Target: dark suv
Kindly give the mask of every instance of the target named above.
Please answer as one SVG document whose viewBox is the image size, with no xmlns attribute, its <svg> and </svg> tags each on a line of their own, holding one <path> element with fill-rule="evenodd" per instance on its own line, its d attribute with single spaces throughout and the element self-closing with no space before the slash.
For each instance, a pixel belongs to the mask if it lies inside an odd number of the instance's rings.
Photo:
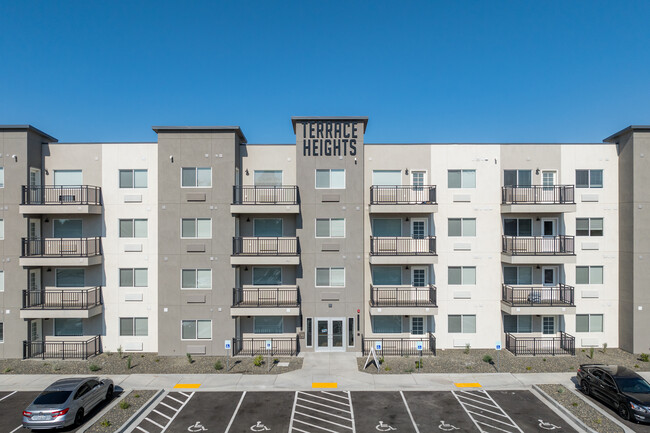
<svg viewBox="0 0 650 433">
<path fill-rule="evenodd" d="M 578 381 L 584 393 L 597 398 L 615 408 L 620 416 L 627 420 L 645 422 L 650 422 L 650 384 L 638 374 L 628 368 L 620 366 L 597 364 L 582 364 L 577 371 Z"/>
</svg>

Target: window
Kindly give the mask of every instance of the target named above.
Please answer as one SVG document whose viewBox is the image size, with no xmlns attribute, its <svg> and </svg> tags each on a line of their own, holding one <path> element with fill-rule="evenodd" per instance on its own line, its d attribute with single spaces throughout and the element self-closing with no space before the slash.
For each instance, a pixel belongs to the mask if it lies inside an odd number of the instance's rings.
<svg viewBox="0 0 650 433">
<path fill-rule="evenodd" d="M 576 284 L 603 284 L 603 266 L 576 266 Z"/>
<path fill-rule="evenodd" d="M 145 169 L 130 169 L 126 170 L 119 170 L 119 188 L 147 188 L 147 175 L 148 171 Z"/>
<path fill-rule="evenodd" d="M 182 269 L 182 282 L 181 289 L 210 289 L 212 286 L 212 273 L 211 269 Z"/>
<path fill-rule="evenodd" d="M 134 317 L 129 317 L 125 318 L 120 318 L 120 336 L 148 336 L 148 318 Z"/>
<path fill-rule="evenodd" d="M 354 346 L 354 319 L 355 318 L 352 317 L 348 318 L 348 346 Z"/>
<path fill-rule="evenodd" d="M 532 267 L 523 266 L 517 267 L 504 266 L 503 270 L 503 274 L 504 284 L 517 285 L 528 285 L 532 284 Z"/>
<path fill-rule="evenodd" d="M 4 292 L 4 271 L 0 271 L 0 292 Z"/>
<path fill-rule="evenodd" d="M 282 274 L 281 267 L 267 267 L 255 266 L 252 270 L 252 277 L 253 285 L 282 285 Z"/>
<path fill-rule="evenodd" d="M 148 235 L 148 224 L 147 219 L 119 219 L 119 236 L 122 238 L 146 238 Z"/>
<path fill-rule="evenodd" d="M 181 327 L 181 340 L 210 340 L 212 337 L 212 320 L 182 320 Z"/>
<path fill-rule="evenodd" d="M 531 170 L 504 170 L 504 186 L 532 186 L 532 179 Z"/>
<path fill-rule="evenodd" d="M 603 236 L 603 218 L 576 218 L 576 236 Z"/>
<path fill-rule="evenodd" d="M 504 219 L 504 225 L 503 229 L 506 236 L 532 236 L 532 219 Z"/>
<path fill-rule="evenodd" d="M 85 287 L 85 270 L 82 268 L 57 268 L 55 271 L 55 283 L 56 287 Z"/>
<path fill-rule="evenodd" d="M 373 170 L 372 177 L 372 185 L 382 185 L 397 186 L 402 185 L 402 174 L 401 170 Z"/>
<path fill-rule="evenodd" d="M 0 343 L 3 343 L 4 341 L 4 329 L 3 322 L 0 322 Z"/>
<path fill-rule="evenodd" d="M 372 266 L 372 284 L 375 285 L 397 285 L 397 286 L 402 284 L 402 271 L 401 267 L 393 266 Z"/>
<path fill-rule="evenodd" d="M 316 189 L 345 189 L 345 169 L 316 169 Z"/>
<path fill-rule="evenodd" d="M 476 188 L 476 170 L 448 170 L 448 188 Z"/>
<path fill-rule="evenodd" d="M 308 347 L 312 347 L 313 345 L 313 319 L 311 318 L 307 318 L 306 321 L 306 346 Z"/>
<path fill-rule="evenodd" d="M 81 318 L 55 318 L 54 320 L 55 336 L 83 336 L 83 326 Z"/>
<path fill-rule="evenodd" d="M 254 316 L 254 334 L 281 334 L 283 331 L 283 320 L 282 316 Z"/>
<path fill-rule="evenodd" d="M 126 268 L 124 269 L 120 269 L 120 287 L 147 287 L 148 283 L 148 268 Z"/>
<path fill-rule="evenodd" d="M 576 332 L 603 332 L 603 314 L 576 314 Z"/>
<path fill-rule="evenodd" d="M 182 168 L 182 174 L 181 187 L 211 187 L 211 168 L 209 167 L 202 168 L 198 167 L 191 167 L 187 168 Z"/>
<path fill-rule="evenodd" d="M 254 237 L 283 237 L 283 222 L 282 218 L 255 218 L 254 221 Z"/>
<path fill-rule="evenodd" d="M 402 234 L 402 219 L 397 219 L 377 218 L 372 220 L 372 232 L 373 236 L 378 237 L 400 237 Z"/>
<path fill-rule="evenodd" d="M 325 219 L 316 219 L 316 238 L 341 238 L 345 237 L 345 218 L 327 218 Z"/>
<path fill-rule="evenodd" d="M 476 218 L 448 218 L 448 236 L 453 237 L 476 237 Z"/>
<path fill-rule="evenodd" d="M 341 287 L 345 286 L 345 268 L 316 268 L 316 287 Z"/>
<path fill-rule="evenodd" d="M 211 230 L 212 222 L 210 218 L 192 218 L 188 219 L 182 219 L 181 224 L 181 238 L 196 238 L 211 239 Z"/>
<path fill-rule="evenodd" d="M 448 333 L 476 333 L 476 315 L 448 315 Z"/>
<path fill-rule="evenodd" d="M 82 170 L 54 170 L 54 185 L 57 186 L 80 187 L 83 183 Z"/>
<path fill-rule="evenodd" d="M 0 188 L 4 188 L 4 167 L 0 167 Z"/>
<path fill-rule="evenodd" d="M 78 238 L 82 237 L 82 220 L 60 219 L 53 219 L 53 238 Z"/>
<path fill-rule="evenodd" d="M 283 172 L 280 170 L 254 170 L 254 185 L 259 186 L 281 186 L 283 178 Z"/>
<path fill-rule="evenodd" d="M 402 333 L 402 316 L 395 315 L 393 316 L 372 316 L 372 327 L 373 333 Z"/>
<path fill-rule="evenodd" d="M 0 219 L 0 240 L 4 239 L 4 219 Z"/>
<path fill-rule="evenodd" d="M 424 335 L 424 317 L 418 316 L 414 316 L 412 317 L 411 318 L 411 334 L 414 335 Z"/>
<path fill-rule="evenodd" d="M 603 188 L 603 170 L 601 169 L 599 170 L 576 170 L 576 188 Z"/>
<path fill-rule="evenodd" d="M 528 315 L 504 315 L 503 320 L 504 328 L 504 332 L 509 333 L 532 333 L 532 316 Z"/>
<path fill-rule="evenodd" d="M 448 285 L 476 285 L 476 267 L 448 267 Z"/>
</svg>

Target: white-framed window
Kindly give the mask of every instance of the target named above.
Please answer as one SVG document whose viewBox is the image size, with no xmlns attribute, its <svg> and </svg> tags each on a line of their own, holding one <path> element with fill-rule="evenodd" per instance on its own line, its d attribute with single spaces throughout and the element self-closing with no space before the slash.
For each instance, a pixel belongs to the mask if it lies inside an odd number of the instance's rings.
<svg viewBox="0 0 650 433">
<path fill-rule="evenodd" d="M 124 169 L 119 171 L 119 188 L 147 188 L 148 184 L 148 169 Z"/>
<path fill-rule="evenodd" d="M 4 238 L 4 219 L 0 219 L 0 240 L 3 240 Z"/>
<path fill-rule="evenodd" d="M 476 188 L 476 170 L 472 169 L 470 170 L 448 170 L 448 188 Z"/>
<path fill-rule="evenodd" d="M 85 272 L 84 268 L 55 268 L 55 287 L 85 287 Z"/>
<path fill-rule="evenodd" d="M 476 218 L 448 218 L 448 236 L 453 237 L 476 237 Z"/>
<path fill-rule="evenodd" d="M 372 327 L 373 333 L 402 333 L 402 316 L 398 315 L 375 316 L 376 315 L 371 317 L 372 321 Z"/>
<path fill-rule="evenodd" d="M 448 285 L 476 285 L 476 267 L 461 266 L 457 267 L 456 266 L 452 267 L 448 267 Z"/>
<path fill-rule="evenodd" d="M 316 238 L 345 238 L 345 218 L 317 218 L 315 222 L 315 226 Z"/>
<path fill-rule="evenodd" d="M 283 181 L 283 174 L 282 170 L 254 170 L 254 185 L 259 186 L 281 186 Z"/>
<path fill-rule="evenodd" d="M 119 219 L 119 238 L 146 238 L 148 235 L 148 219 Z"/>
<path fill-rule="evenodd" d="M 424 317 L 420 316 L 412 316 L 411 319 L 411 334 L 414 335 L 424 335 L 424 327 L 425 329 L 424 323 L 425 325 Z"/>
<path fill-rule="evenodd" d="M 576 332 L 603 332 L 603 314 L 576 314 Z"/>
<path fill-rule="evenodd" d="M 211 218 L 183 218 L 181 221 L 181 238 L 190 238 L 211 239 L 211 234 L 212 222 Z"/>
<path fill-rule="evenodd" d="M 0 167 L 0 188 L 4 188 L 5 183 L 4 182 L 4 167 Z"/>
<path fill-rule="evenodd" d="M 509 333 L 532 333 L 532 315 L 504 315 L 503 320 L 504 332 Z"/>
<path fill-rule="evenodd" d="M 120 318 L 120 336 L 148 336 L 148 318 L 144 317 L 127 317 L 123 318 Z"/>
<path fill-rule="evenodd" d="M 531 170 L 504 170 L 504 186 L 532 186 L 532 174 Z"/>
<path fill-rule="evenodd" d="M 504 235 L 509 236 L 532 236 L 532 219 L 524 218 L 516 219 L 508 218 L 504 218 L 503 223 L 503 229 Z"/>
<path fill-rule="evenodd" d="M 315 189 L 345 189 L 345 169 L 317 169 L 315 172 Z"/>
<path fill-rule="evenodd" d="M 212 186 L 211 179 L 212 181 L 211 171 L 211 167 L 183 167 L 181 175 L 181 187 L 186 188 L 208 188 Z"/>
<path fill-rule="evenodd" d="M 279 266 L 254 266 L 252 269 L 252 279 L 253 285 L 282 285 L 282 268 Z"/>
<path fill-rule="evenodd" d="M 576 218 L 576 236 L 603 236 L 603 218 Z"/>
<path fill-rule="evenodd" d="M 603 169 L 582 169 L 580 170 L 576 170 L 576 188 L 603 188 Z"/>
<path fill-rule="evenodd" d="M 4 326 L 3 322 L 0 322 L 0 343 L 3 343 L 4 341 Z"/>
<path fill-rule="evenodd" d="M 182 269 L 181 274 L 181 289 L 212 289 L 212 269 Z"/>
<path fill-rule="evenodd" d="M 283 316 L 254 316 L 254 334 L 279 334 L 283 333 Z"/>
<path fill-rule="evenodd" d="M 533 284 L 532 281 L 533 268 L 529 266 L 503 266 L 503 276 L 504 284 L 513 285 L 528 285 Z"/>
<path fill-rule="evenodd" d="M 372 177 L 372 185 L 383 186 L 397 186 L 402 185 L 402 170 L 373 170 Z"/>
<path fill-rule="evenodd" d="M 476 333 L 476 315 L 448 315 L 448 333 Z"/>
<path fill-rule="evenodd" d="M 212 320 L 181 320 L 181 340 L 208 340 L 212 339 Z"/>
<path fill-rule="evenodd" d="M 0 270 L 0 292 L 4 292 L 5 288 L 4 279 L 4 271 L 2 270 Z"/>
<path fill-rule="evenodd" d="M 255 237 L 283 237 L 283 218 L 255 218 L 253 222 L 253 231 Z"/>
<path fill-rule="evenodd" d="M 316 268 L 316 287 L 345 287 L 345 268 L 341 267 L 333 267 L 331 268 Z"/>
<path fill-rule="evenodd" d="M 603 284 L 604 272 L 603 266 L 576 266 L 576 284 Z"/>
<path fill-rule="evenodd" d="M 119 280 L 120 287 L 148 287 L 148 268 L 121 268 L 119 271 Z"/>
</svg>

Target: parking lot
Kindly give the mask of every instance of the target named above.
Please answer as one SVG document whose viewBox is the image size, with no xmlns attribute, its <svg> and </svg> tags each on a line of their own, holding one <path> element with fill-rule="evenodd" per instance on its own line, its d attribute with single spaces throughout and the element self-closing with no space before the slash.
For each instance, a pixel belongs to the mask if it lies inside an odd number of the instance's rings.
<svg viewBox="0 0 650 433">
<path fill-rule="evenodd" d="M 336 391 L 284 392 L 280 391 L 258 392 L 213 392 L 171 391 L 156 405 L 150 408 L 144 417 L 129 430 L 139 433 L 190 432 L 258 432 L 323 433 L 397 431 L 418 433 L 448 431 L 499 433 L 508 432 L 515 433 L 542 432 L 552 430 L 563 432 L 576 432 L 567 422 L 529 391 L 486 391 L 474 389 L 445 392 L 356 392 Z"/>
</svg>

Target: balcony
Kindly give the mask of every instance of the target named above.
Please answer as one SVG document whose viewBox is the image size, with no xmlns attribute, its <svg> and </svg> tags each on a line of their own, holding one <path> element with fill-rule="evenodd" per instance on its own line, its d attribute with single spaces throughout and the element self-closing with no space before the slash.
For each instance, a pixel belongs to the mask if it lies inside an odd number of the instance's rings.
<svg viewBox="0 0 650 433">
<path fill-rule="evenodd" d="M 574 287 L 564 284 L 559 284 L 556 286 L 515 286 L 503 284 L 502 289 L 502 295 L 501 310 L 511 315 L 544 315 L 575 314 L 576 308 L 574 302 Z"/>
<path fill-rule="evenodd" d="M 274 287 L 264 286 L 258 287 L 245 286 L 242 288 L 237 288 L 233 289 L 233 301 L 231 309 L 231 316 L 298 316 L 300 313 L 300 294 L 298 286 L 280 286 Z"/>
<path fill-rule="evenodd" d="M 574 237 L 565 235 L 551 236 L 508 236 L 504 235 L 502 238 L 502 262 L 516 264 L 558 264 L 575 263 L 574 242 Z"/>
<path fill-rule="evenodd" d="M 269 356 L 296 356 L 300 351 L 297 334 L 292 336 L 282 337 L 256 338 L 240 338 L 234 337 L 232 340 L 233 344 L 232 352 L 233 356 L 254 356 L 258 355 Z M 266 341 L 271 340 L 271 347 L 270 354 L 266 347 Z"/>
<path fill-rule="evenodd" d="M 38 341 L 23 341 L 23 359 L 29 359 L 34 358 L 39 359 L 87 359 L 92 356 L 97 355 L 101 352 L 101 337 L 98 335 L 88 339 L 88 336 L 76 337 L 55 337 L 51 340 L 48 338 Z"/>
<path fill-rule="evenodd" d="M 417 343 L 421 341 L 423 348 L 422 355 L 436 355 L 436 339 L 433 333 L 428 333 L 420 338 L 400 338 L 364 337 L 362 334 L 362 348 L 363 356 L 366 356 L 374 346 L 377 341 L 381 342 L 382 349 L 376 352 L 377 357 L 390 356 L 419 356 L 421 352 L 417 350 Z"/>
<path fill-rule="evenodd" d="M 20 266 L 88 266 L 102 263 L 101 237 L 91 237 L 89 238 L 22 238 L 22 250 L 19 262 Z"/>
<path fill-rule="evenodd" d="M 299 198 L 297 186 L 249 186 L 233 186 L 233 201 L 231 205 L 231 213 L 236 214 L 295 214 L 299 213 Z"/>
<path fill-rule="evenodd" d="M 437 314 L 436 291 L 436 287 L 432 285 L 428 285 L 423 287 L 417 287 L 408 285 L 396 286 L 371 286 L 370 299 L 370 315 L 428 315 Z"/>
<path fill-rule="evenodd" d="M 19 214 L 102 214 L 101 191 L 100 187 L 86 185 L 78 186 L 45 186 L 23 185 L 21 203 L 19 207 Z"/>
<path fill-rule="evenodd" d="M 298 237 L 233 237 L 233 253 L 231 257 L 231 265 L 297 265 L 300 263 Z"/>
<path fill-rule="evenodd" d="M 408 237 L 370 237 L 370 264 L 432 264 L 437 263 L 436 244 L 436 236 L 425 236 L 420 238 Z"/>
<path fill-rule="evenodd" d="M 20 312 L 20 317 L 24 319 L 57 318 L 89 318 L 101 313 L 103 303 L 101 286 L 87 289 L 76 289 L 33 291 L 23 290 L 23 295 L 22 308 Z"/>
<path fill-rule="evenodd" d="M 508 186 L 502 187 L 502 198 L 501 213 L 554 213 L 575 212 L 576 208 L 573 185 L 563 185 L 543 186 L 536 185 L 532 186 Z"/>
<path fill-rule="evenodd" d="M 575 337 L 563 332 L 560 332 L 551 336 L 534 337 L 517 335 L 510 333 L 505 334 L 505 348 L 511 352 L 516 356 L 525 355 L 534 356 L 541 355 L 545 356 L 568 355 L 575 356 Z"/>
<path fill-rule="evenodd" d="M 428 213 L 437 212 L 438 206 L 436 200 L 436 186 L 407 186 L 399 185 L 381 186 L 373 185 L 370 189 L 370 213 Z"/>
</svg>

